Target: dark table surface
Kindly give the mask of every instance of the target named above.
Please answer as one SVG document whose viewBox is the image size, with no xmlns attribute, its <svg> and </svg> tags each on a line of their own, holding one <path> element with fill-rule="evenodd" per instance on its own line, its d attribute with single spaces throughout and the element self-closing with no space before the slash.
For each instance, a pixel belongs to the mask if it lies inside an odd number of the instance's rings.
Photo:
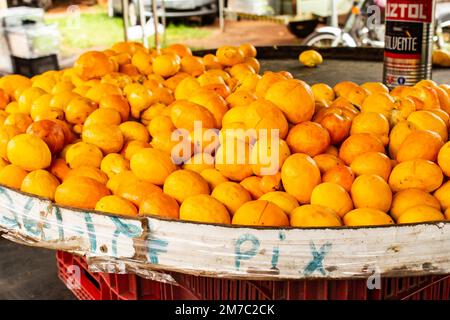
<svg viewBox="0 0 450 320">
<path fill-rule="evenodd" d="M 12 243 L 6 240 L 0 239 L 0 299 L 74 299 L 72 294 L 57 277 L 55 257 L 55 251 L 28 247 Z M 310 84 L 321 82 L 333 85 L 340 81 L 349 80 L 359 83 L 370 81 L 381 81 L 383 64 L 377 61 L 366 61 L 360 60 L 364 55 L 363 51 L 358 60 L 339 60 L 326 57 L 324 63 L 317 68 L 308 68 L 301 66 L 299 62 L 291 57 L 274 57 L 269 60 L 261 60 L 262 69 L 274 71 L 288 70 L 297 78 L 303 80 Z M 432 78 L 439 83 L 450 83 L 450 68 L 445 69 L 434 69 Z"/>
</svg>

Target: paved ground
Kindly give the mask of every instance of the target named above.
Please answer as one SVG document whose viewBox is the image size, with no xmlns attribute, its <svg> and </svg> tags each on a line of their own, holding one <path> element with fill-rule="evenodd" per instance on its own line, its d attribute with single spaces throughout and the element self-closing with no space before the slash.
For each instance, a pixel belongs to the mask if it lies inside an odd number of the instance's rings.
<svg viewBox="0 0 450 320">
<path fill-rule="evenodd" d="M 41 300 L 45 299 L 74 299 L 73 295 L 57 277 L 55 251 L 28 247 L 15 244 L 0 237 L 0 300 L 7 299 L 37 299 Z"/>
</svg>

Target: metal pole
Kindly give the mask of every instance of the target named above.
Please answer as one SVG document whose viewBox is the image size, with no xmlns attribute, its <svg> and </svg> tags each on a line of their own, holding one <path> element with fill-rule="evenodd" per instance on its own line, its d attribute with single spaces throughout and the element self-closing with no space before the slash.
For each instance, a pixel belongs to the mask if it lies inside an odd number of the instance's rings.
<svg viewBox="0 0 450 320">
<path fill-rule="evenodd" d="M 146 37 L 146 20 L 145 13 L 144 0 L 138 0 L 139 10 L 140 22 L 142 33 L 142 41 L 145 47 L 147 48 L 149 47 L 147 35 Z"/>
<path fill-rule="evenodd" d="M 166 17 L 165 4 L 165 0 L 163 0 L 161 1 L 162 17 L 162 23 L 164 28 L 163 39 L 163 46 L 166 46 L 166 40 L 167 24 Z"/>
<path fill-rule="evenodd" d="M 129 17 L 129 1 L 127 0 L 122 0 L 122 13 L 124 28 L 124 40 L 127 41 L 128 41 L 128 35 Z"/>
<path fill-rule="evenodd" d="M 224 12 L 224 0 L 219 0 L 219 23 L 221 31 L 224 32 L 225 30 Z"/>
<path fill-rule="evenodd" d="M 337 4 L 337 0 L 331 0 L 332 4 L 332 8 L 331 25 L 334 27 L 338 27 L 338 21 Z"/>
<path fill-rule="evenodd" d="M 157 8 L 157 4 L 156 0 L 152 0 L 152 11 L 154 23 L 155 37 L 155 48 L 158 49 L 160 48 L 159 38 L 158 31 L 158 17 Z"/>
</svg>

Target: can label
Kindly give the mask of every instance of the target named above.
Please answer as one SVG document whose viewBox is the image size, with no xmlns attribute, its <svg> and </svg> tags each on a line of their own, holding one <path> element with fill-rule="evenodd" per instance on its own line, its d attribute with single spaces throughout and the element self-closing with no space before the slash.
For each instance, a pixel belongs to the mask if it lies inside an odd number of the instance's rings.
<svg viewBox="0 0 450 320">
<path fill-rule="evenodd" d="M 385 40 L 384 63 L 384 82 L 388 87 L 392 88 L 399 85 L 413 85 L 417 82 L 423 79 L 429 79 L 431 76 L 431 57 L 433 30 L 434 8 L 434 0 L 388 0 L 386 7 L 386 23 Z"/>
</svg>

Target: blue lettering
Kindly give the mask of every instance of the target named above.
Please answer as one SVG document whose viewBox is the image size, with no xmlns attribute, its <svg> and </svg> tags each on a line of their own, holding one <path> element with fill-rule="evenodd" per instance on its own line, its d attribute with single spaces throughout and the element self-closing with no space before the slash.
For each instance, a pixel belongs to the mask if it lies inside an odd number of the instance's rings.
<svg viewBox="0 0 450 320">
<path fill-rule="evenodd" d="M 236 241 L 235 246 L 235 264 L 236 270 L 238 270 L 239 271 L 242 259 L 243 260 L 249 260 L 254 256 L 256 255 L 260 246 L 260 242 L 254 235 L 248 234 L 244 234 Z M 251 248 L 245 252 L 241 252 L 241 247 L 246 241 L 250 241 L 252 245 L 252 248 Z"/>
</svg>

